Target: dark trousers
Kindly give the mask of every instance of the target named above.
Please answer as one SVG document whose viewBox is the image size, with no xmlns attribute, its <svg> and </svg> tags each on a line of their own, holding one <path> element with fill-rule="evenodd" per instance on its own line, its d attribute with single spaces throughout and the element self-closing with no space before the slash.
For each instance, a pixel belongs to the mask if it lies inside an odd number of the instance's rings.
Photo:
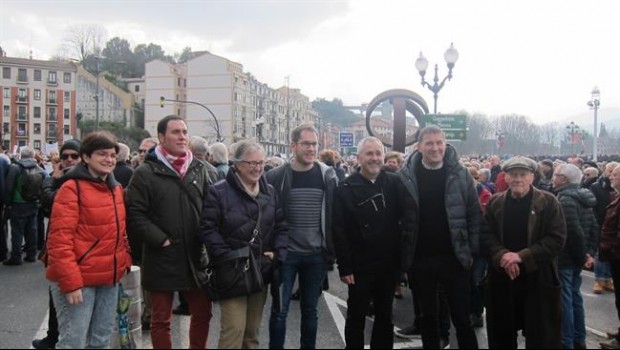
<svg viewBox="0 0 620 350">
<path fill-rule="evenodd" d="M 355 284 L 348 286 L 347 317 L 345 328 L 346 349 L 364 349 L 364 334 L 366 314 L 371 300 L 374 302 L 374 321 L 372 334 L 370 348 L 375 349 L 389 349 L 393 348 L 393 338 L 392 305 L 397 276 L 391 272 L 368 274 L 354 274 Z"/>
<path fill-rule="evenodd" d="M 3 205 L 0 205 L 0 261 L 6 260 L 8 254 L 7 233 L 8 232 L 7 225 L 7 219 L 5 215 L 5 210 Z"/>
<path fill-rule="evenodd" d="M 49 311 L 48 326 L 47 337 L 50 341 L 54 343 L 54 344 L 58 342 L 59 333 L 57 315 L 52 296 L 51 290 L 50 288 L 49 295 Z"/>
<path fill-rule="evenodd" d="M 38 210 L 37 219 L 37 233 L 36 246 L 38 251 L 42 250 L 45 242 L 45 236 L 46 232 L 45 227 L 45 216 L 44 212 L 41 208 Z"/>
<path fill-rule="evenodd" d="M 620 320 L 620 264 L 620 259 L 616 259 L 609 262 L 611 272 L 614 286 L 617 286 L 614 291 L 615 295 L 615 304 L 619 322 Z M 619 334 L 617 337 L 617 340 L 620 341 L 620 328 L 618 328 Z"/>
<path fill-rule="evenodd" d="M 439 349 L 438 296 L 440 285 L 445 292 L 453 322 L 455 327 L 459 348 L 464 349 L 477 349 L 478 345 L 476 336 L 469 319 L 470 309 L 470 271 L 464 268 L 454 256 L 420 257 L 414 261 L 413 270 L 414 283 L 419 296 L 423 315 L 422 340 L 424 349 Z"/>
<path fill-rule="evenodd" d="M 12 245 L 11 260 L 21 262 L 22 260 L 22 243 L 25 242 L 25 249 L 27 259 L 35 259 L 37 254 L 36 249 L 36 240 L 37 230 L 36 226 L 37 214 L 35 210 L 32 215 L 26 216 L 19 215 L 11 213 L 10 217 L 11 229 L 11 241 Z"/>
</svg>

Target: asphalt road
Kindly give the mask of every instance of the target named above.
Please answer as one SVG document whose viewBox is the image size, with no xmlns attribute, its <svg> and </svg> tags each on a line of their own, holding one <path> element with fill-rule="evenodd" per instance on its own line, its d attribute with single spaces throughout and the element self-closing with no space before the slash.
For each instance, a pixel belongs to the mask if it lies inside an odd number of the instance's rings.
<svg viewBox="0 0 620 350">
<path fill-rule="evenodd" d="M 35 337 L 44 335 L 47 325 L 44 321 L 47 313 L 47 283 L 44 276 L 44 268 L 40 262 L 13 267 L 0 266 L 0 348 L 28 348 Z M 319 306 L 319 333 L 317 341 L 317 348 L 344 348 L 343 333 L 344 321 L 346 313 L 346 287 L 338 279 L 337 272 L 330 272 L 330 290 L 324 293 Z M 587 325 L 589 329 L 588 340 L 588 348 L 597 348 L 601 338 L 596 335 L 612 330 L 618 325 L 613 294 L 595 295 L 591 293 L 593 278 L 591 273 L 584 272 L 583 292 L 586 307 Z M 285 348 L 299 348 L 300 313 L 297 302 L 293 301 L 288 321 L 288 333 Z M 394 301 L 394 324 L 398 327 L 407 327 L 411 321 L 411 296 L 405 289 L 405 299 Z M 187 337 L 190 317 L 174 316 L 173 335 L 175 348 L 188 348 Z M 210 330 L 209 347 L 216 348 L 219 330 L 219 310 L 216 304 Z M 260 340 L 260 348 L 268 348 L 268 331 L 269 305 L 267 305 L 264 314 Z M 422 345 L 420 340 L 405 341 L 395 337 L 395 348 L 403 348 Z M 484 328 L 477 330 L 480 347 L 486 348 L 486 336 Z M 148 332 L 144 332 L 141 338 L 144 348 L 151 347 Z M 367 320 L 367 338 L 369 338 L 372 319 Z M 452 347 L 457 348 L 453 338 Z"/>
</svg>

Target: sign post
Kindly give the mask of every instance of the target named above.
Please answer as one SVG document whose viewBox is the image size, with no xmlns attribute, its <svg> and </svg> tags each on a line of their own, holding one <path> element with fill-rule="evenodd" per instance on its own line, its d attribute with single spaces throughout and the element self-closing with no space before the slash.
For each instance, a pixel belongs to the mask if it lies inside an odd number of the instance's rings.
<svg viewBox="0 0 620 350">
<path fill-rule="evenodd" d="M 467 128 L 466 119 L 466 115 L 444 114 L 425 114 L 420 119 L 420 124 L 422 128 L 431 125 L 435 125 L 441 128 L 445 132 L 446 140 L 453 141 L 462 141 L 466 140 Z"/>
</svg>

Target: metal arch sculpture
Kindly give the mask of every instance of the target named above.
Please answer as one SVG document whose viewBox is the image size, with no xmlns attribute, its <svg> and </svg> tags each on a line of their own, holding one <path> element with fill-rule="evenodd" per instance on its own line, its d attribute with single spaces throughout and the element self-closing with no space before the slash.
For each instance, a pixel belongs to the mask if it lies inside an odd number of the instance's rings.
<svg viewBox="0 0 620 350">
<path fill-rule="evenodd" d="M 404 89 L 391 89 L 383 92 L 376 96 L 369 104 L 366 110 L 366 127 L 369 135 L 379 138 L 383 142 L 385 146 L 390 147 L 395 151 L 404 152 L 406 147 L 416 143 L 416 135 L 406 136 L 406 112 L 409 111 L 420 123 L 420 117 L 425 114 L 429 113 L 428 105 L 420 95 L 412 91 Z M 393 140 L 389 140 L 385 137 L 375 133 L 370 122 L 374 109 L 381 103 L 386 100 L 390 100 L 392 104 L 394 111 Z"/>
</svg>

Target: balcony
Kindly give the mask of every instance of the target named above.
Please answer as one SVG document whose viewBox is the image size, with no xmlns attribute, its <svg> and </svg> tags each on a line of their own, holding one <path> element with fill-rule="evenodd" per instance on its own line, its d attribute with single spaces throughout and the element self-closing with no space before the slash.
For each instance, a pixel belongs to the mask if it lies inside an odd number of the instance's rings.
<svg viewBox="0 0 620 350">
<path fill-rule="evenodd" d="M 52 80 L 48 79 L 47 81 L 47 85 L 52 86 L 58 86 L 58 84 L 57 80 Z"/>
<path fill-rule="evenodd" d="M 47 122 L 54 122 L 54 124 L 57 120 L 57 116 L 54 114 L 47 116 Z"/>
<path fill-rule="evenodd" d="M 19 84 L 28 84 L 28 82 L 29 82 L 27 77 L 23 76 L 18 76 L 16 80 L 16 83 Z"/>
<path fill-rule="evenodd" d="M 52 105 L 56 105 L 57 102 L 56 98 L 48 98 L 47 103 L 48 104 Z"/>
<path fill-rule="evenodd" d="M 16 100 L 17 103 L 28 103 L 28 96 L 16 96 L 15 100 Z"/>
<path fill-rule="evenodd" d="M 16 119 L 19 121 L 24 121 L 28 120 L 28 114 L 26 113 L 18 113 L 20 112 L 16 113 Z"/>
<path fill-rule="evenodd" d="M 16 137 L 19 138 L 27 138 L 29 135 L 27 130 L 16 130 Z"/>
<path fill-rule="evenodd" d="M 48 138 L 57 138 L 57 131 L 55 130 L 48 130 L 46 134 Z"/>
</svg>

